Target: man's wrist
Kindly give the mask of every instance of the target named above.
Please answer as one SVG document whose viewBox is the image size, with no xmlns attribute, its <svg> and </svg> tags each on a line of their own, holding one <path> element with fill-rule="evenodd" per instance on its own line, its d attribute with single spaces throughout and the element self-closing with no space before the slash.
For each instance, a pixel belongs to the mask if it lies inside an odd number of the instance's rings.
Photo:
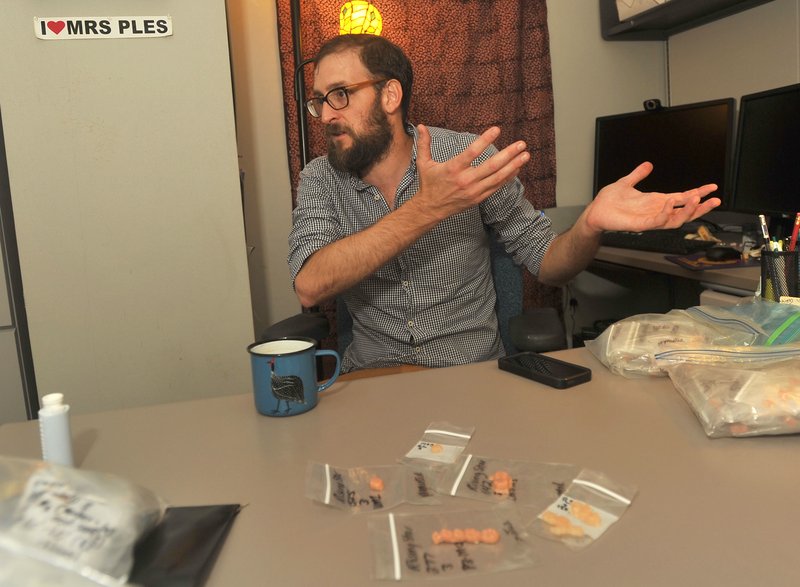
<svg viewBox="0 0 800 587">
<path fill-rule="evenodd" d="M 415 196 L 410 199 L 398 210 L 408 214 L 414 223 L 423 228 L 425 232 L 432 229 L 447 217 L 440 214 L 432 207 L 426 204 L 424 198 L 420 198 Z"/>
<path fill-rule="evenodd" d="M 604 231 L 605 230 L 601 227 L 593 225 L 591 218 L 592 214 L 592 204 L 590 204 L 581 215 L 576 222 L 574 228 L 576 229 L 578 237 L 585 239 L 599 239 Z"/>
</svg>

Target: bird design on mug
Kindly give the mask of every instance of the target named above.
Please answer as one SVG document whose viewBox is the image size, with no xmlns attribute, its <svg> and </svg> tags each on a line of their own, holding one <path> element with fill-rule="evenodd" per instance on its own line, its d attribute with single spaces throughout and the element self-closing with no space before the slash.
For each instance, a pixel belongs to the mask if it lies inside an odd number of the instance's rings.
<svg viewBox="0 0 800 587">
<path fill-rule="evenodd" d="M 289 412 L 291 408 L 290 403 L 294 403 L 305 404 L 304 389 L 303 383 L 300 377 L 293 375 L 282 376 L 274 373 L 274 359 L 270 360 L 271 372 L 271 390 L 273 395 L 277 401 L 276 407 L 273 413 L 279 412 L 281 401 L 286 401 L 286 407 L 285 413 Z"/>
</svg>

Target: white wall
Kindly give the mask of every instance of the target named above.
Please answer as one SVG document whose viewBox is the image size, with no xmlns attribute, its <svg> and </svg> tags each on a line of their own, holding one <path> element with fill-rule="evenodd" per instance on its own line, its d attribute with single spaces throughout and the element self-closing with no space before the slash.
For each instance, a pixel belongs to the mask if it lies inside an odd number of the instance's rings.
<svg viewBox="0 0 800 587">
<path fill-rule="evenodd" d="M 255 0 L 227 0 L 234 74 L 239 162 L 244 174 L 244 204 L 254 326 L 257 334 L 270 324 L 300 311 L 300 305 L 292 289 L 287 265 L 289 228 L 291 223 L 291 193 L 286 144 L 286 135 L 277 29 L 276 2 Z"/>
<path fill-rule="evenodd" d="M 670 91 L 672 103 L 681 104 L 717 98 L 732 97 L 739 99 L 742 95 L 800 82 L 800 0 L 774 0 L 765 4 L 671 37 L 669 41 L 669 59 Z"/>
<path fill-rule="evenodd" d="M 666 76 L 665 43 L 660 41 L 632 42 L 607 42 L 601 38 L 598 2 L 588 2 L 584 0 L 552 0 L 547 3 L 555 110 L 557 177 L 557 206 L 585 204 L 592 199 L 593 173 L 594 131 L 595 120 L 597 116 L 640 110 L 645 99 L 654 98 L 666 101 Z"/>
<path fill-rule="evenodd" d="M 43 0 L 4 0 L 0 29 L 0 105 L 2 109 L 19 254 L 38 393 L 64 392 L 76 413 L 204 396 L 248 392 L 250 378 L 246 347 L 253 337 L 235 140 L 224 0 L 176 0 L 156 6 L 145 0 L 128 0 L 122 12 L 99 0 L 79 0 L 58 4 Z M 175 35 L 161 39 L 137 39 L 44 41 L 34 38 L 33 17 L 121 15 L 151 15 L 163 12 L 172 15 Z"/>
</svg>

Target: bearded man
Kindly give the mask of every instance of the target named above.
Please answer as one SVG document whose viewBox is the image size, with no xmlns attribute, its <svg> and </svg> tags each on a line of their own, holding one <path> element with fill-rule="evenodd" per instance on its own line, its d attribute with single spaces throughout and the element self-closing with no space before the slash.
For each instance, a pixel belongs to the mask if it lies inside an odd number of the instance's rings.
<svg viewBox="0 0 800 587">
<path fill-rule="evenodd" d="M 325 43 L 315 59 L 314 95 L 306 104 L 310 113 L 325 125 L 328 154 L 311 161 L 301 172 L 289 241 L 289 264 L 295 291 L 302 305 L 308 308 L 340 295 L 353 318 L 353 341 L 343 354 L 342 371 L 407 364 L 440 367 L 492 359 L 504 355 L 497 322 L 487 229 L 492 230 L 510 255 L 545 284 L 561 286 L 587 266 L 596 253 L 603 230 L 645 230 L 677 227 L 719 206 L 719 198 L 702 199 L 717 188 L 711 184 L 676 194 L 642 193 L 633 187 L 653 170 L 647 161 L 598 193 L 570 230 L 558 236 L 552 229 L 550 220 L 527 201 L 517 172 L 531 158 L 522 140 L 499 151 L 492 145 L 501 132 L 494 126 L 478 136 L 409 123 L 408 116 L 413 78 L 412 66 L 402 50 L 384 38 L 371 35 L 341 35 Z"/>
</svg>

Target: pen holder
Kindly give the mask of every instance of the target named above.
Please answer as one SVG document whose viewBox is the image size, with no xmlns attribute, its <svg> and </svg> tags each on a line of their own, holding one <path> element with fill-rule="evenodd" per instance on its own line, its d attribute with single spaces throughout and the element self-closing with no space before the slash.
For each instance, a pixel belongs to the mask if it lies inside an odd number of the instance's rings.
<svg viewBox="0 0 800 587">
<path fill-rule="evenodd" d="M 800 251 L 771 251 L 763 250 L 761 256 L 761 292 L 762 298 L 776 302 L 780 301 L 781 296 L 787 296 L 798 297 L 800 285 Z"/>
</svg>

